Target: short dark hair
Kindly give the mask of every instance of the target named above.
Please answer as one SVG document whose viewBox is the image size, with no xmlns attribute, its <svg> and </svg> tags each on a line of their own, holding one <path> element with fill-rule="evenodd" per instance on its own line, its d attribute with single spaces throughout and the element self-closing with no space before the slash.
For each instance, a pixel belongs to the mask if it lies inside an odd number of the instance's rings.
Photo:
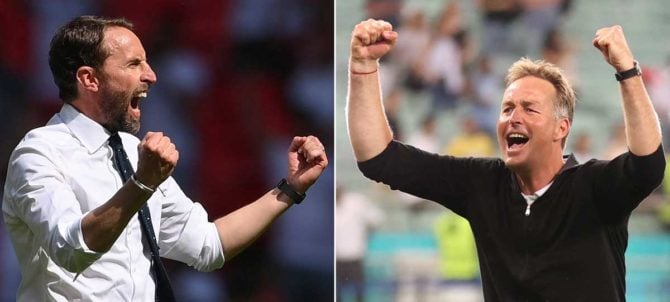
<svg viewBox="0 0 670 302">
<path fill-rule="evenodd" d="M 65 103 L 70 103 L 77 97 L 76 72 L 81 66 L 90 66 L 97 69 L 102 66 L 105 59 L 109 56 L 109 52 L 102 44 L 105 29 L 112 26 L 123 27 L 133 31 L 133 24 L 122 18 L 118 18 L 114 19 L 94 16 L 81 16 L 73 19 L 58 29 L 51 42 L 49 53 L 49 64 L 55 83 L 59 89 L 59 96 Z"/>
</svg>

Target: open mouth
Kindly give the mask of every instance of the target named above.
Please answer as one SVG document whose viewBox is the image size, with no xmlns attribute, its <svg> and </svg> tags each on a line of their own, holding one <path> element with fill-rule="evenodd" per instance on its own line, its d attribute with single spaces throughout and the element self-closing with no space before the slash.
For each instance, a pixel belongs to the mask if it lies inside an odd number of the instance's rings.
<svg viewBox="0 0 670 302">
<path fill-rule="evenodd" d="M 507 145 L 509 150 L 519 149 L 523 147 L 529 140 L 529 139 L 526 135 L 518 133 L 510 133 L 506 138 Z"/>
<path fill-rule="evenodd" d="M 131 99 L 130 105 L 132 109 L 139 110 L 139 101 L 147 97 L 147 92 L 140 92 Z"/>
</svg>

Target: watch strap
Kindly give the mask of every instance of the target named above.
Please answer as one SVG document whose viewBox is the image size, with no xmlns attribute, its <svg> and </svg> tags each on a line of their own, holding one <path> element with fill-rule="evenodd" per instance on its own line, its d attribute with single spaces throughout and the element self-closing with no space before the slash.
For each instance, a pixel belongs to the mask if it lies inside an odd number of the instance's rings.
<svg viewBox="0 0 670 302">
<path fill-rule="evenodd" d="M 615 73 L 615 76 L 616 80 L 620 82 L 629 78 L 641 75 L 642 74 L 641 70 L 637 61 L 634 61 L 634 67 L 628 70 L 620 72 Z"/>
<path fill-rule="evenodd" d="M 285 178 L 284 178 L 280 180 L 281 181 L 277 184 L 277 188 L 283 193 L 289 197 L 295 204 L 299 204 L 303 201 L 306 196 L 307 195 L 303 193 L 299 193 L 296 191 L 290 186 Z"/>
</svg>

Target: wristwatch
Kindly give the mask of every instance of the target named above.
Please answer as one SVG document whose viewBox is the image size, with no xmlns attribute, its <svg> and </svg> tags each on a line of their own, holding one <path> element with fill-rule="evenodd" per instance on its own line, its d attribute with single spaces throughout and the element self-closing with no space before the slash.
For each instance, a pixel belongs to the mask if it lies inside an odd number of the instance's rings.
<svg viewBox="0 0 670 302">
<path fill-rule="evenodd" d="M 285 178 L 284 178 L 280 180 L 281 181 L 277 184 L 277 188 L 283 193 L 289 197 L 295 204 L 299 204 L 303 201 L 306 196 L 307 195 L 303 193 L 301 194 L 296 191 L 290 186 Z"/>
<path fill-rule="evenodd" d="M 621 72 L 619 72 L 615 73 L 615 76 L 616 80 L 620 82 L 626 79 L 636 76 L 640 76 L 642 73 L 638 61 L 634 61 L 634 67 L 628 70 Z"/>
</svg>

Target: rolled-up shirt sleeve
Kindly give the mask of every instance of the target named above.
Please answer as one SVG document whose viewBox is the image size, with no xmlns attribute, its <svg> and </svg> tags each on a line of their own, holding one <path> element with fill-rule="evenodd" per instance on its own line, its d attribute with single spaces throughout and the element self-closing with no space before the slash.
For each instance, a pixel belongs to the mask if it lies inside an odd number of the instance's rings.
<svg viewBox="0 0 670 302">
<path fill-rule="evenodd" d="M 208 214 L 200 203 L 194 202 L 187 197 L 171 177 L 160 187 L 167 196 L 162 205 L 162 212 L 159 239 L 159 244 L 161 256 L 182 262 L 200 271 L 211 271 L 222 267 L 225 260 L 219 234 L 217 229 L 213 222 L 208 221 Z"/>
<path fill-rule="evenodd" d="M 30 231 L 20 238 L 14 240 L 25 240 L 26 246 L 31 241 L 37 241 L 43 249 L 56 264 L 73 273 L 80 273 L 104 254 L 90 250 L 84 241 L 81 228 L 81 221 L 83 214 L 75 195 L 61 171 L 63 167 L 58 164 L 59 160 L 58 156 L 52 153 L 48 145 L 31 144 L 17 148 L 10 158 L 7 181 L 5 186 L 3 210 L 6 219 L 10 220 L 7 227 L 27 227 Z"/>
</svg>

